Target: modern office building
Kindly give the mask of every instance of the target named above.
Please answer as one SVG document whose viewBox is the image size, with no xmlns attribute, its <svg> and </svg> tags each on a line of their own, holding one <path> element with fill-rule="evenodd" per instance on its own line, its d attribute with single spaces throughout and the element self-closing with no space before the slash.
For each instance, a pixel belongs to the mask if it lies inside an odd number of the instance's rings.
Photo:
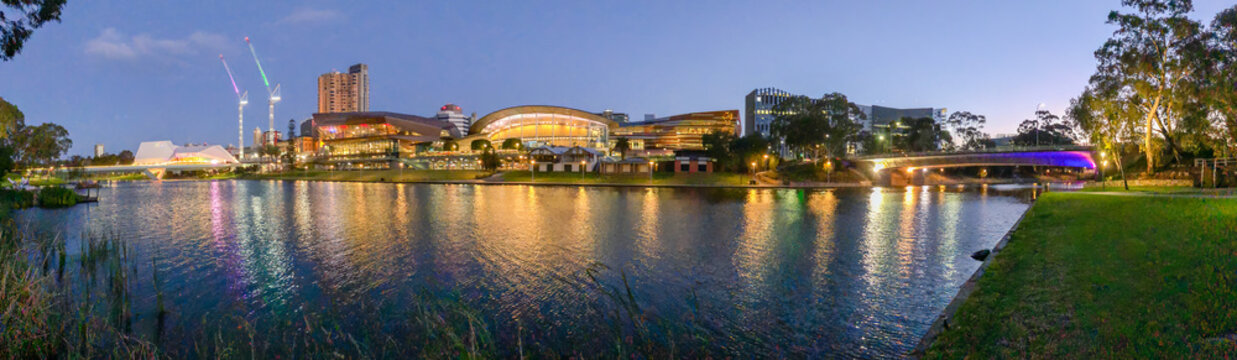
<svg viewBox="0 0 1237 360">
<path fill-rule="evenodd" d="M 518 139 L 527 147 L 549 146 L 564 147 L 578 146 L 596 149 L 607 149 L 611 132 L 619 127 L 618 123 L 597 114 L 571 108 L 552 106 L 531 105 L 510 107 L 485 115 L 473 123 L 469 129 L 469 139 L 477 138 L 489 140 L 493 144 L 499 144 L 508 139 Z"/>
<path fill-rule="evenodd" d="M 773 120 L 776 116 L 773 109 L 776 105 L 796 95 L 774 88 L 759 88 L 751 91 L 745 97 L 745 120 L 742 135 L 747 135 L 757 133 L 767 137 L 771 136 L 770 126 Z"/>
<path fill-rule="evenodd" d="M 321 154 L 325 155 L 327 160 L 335 162 L 391 162 L 403 157 L 408 157 L 446 139 L 460 138 L 460 135 L 453 124 L 426 117 L 388 112 L 348 112 L 346 113 L 314 113 L 312 122 L 316 127 Z"/>
<path fill-rule="evenodd" d="M 886 107 L 875 105 L 857 105 L 865 115 L 865 119 L 860 122 L 864 125 L 863 131 L 873 132 L 884 129 L 888 129 L 892 123 L 904 118 L 918 119 L 921 118 L 931 118 L 938 123 L 943 123 L 947 117 L 947 109 L 943 108 L 909 108 L 905 109 Z M 906 124 L 899 123 L 896 127 L 904 127 Z"/>
<path fill-rule="evenodd" d="M 318 113 L 355 112 L 364 112 L 369 110 L 369 97 L 368 68 L 366 64 L 357 64 L 350 66 L 347 74 L 336 71 L 320 75 L 318 79 Z"/>
<path fill-rule="evenodd" d="M 623 124 L 612 132 L 611 142 L 620 137 L 626 138 L 633 143 L 633 148 L 642 149 L 691 150 L 704 150 L 703 139 L 704 135 L 716 132 L 729 133 L 737 136 L 739 128 L 739 110 L 724 110 L 718 111 L 696 112 L 654 119 L 641 122 L 635 122 Z"/>
<path fill-rule="evenodd" d="M 450 123 L 456 127 L 458 133 L 463 134 L 467 133 L 471 124 L 475 121 L 475 113 L 471 116 L 466 116 L 464 115 L 460 106 L 453 104 L 446 104 L 440 108 L 440 111 L 435 115 L 438 120 Z"/>
</svg>

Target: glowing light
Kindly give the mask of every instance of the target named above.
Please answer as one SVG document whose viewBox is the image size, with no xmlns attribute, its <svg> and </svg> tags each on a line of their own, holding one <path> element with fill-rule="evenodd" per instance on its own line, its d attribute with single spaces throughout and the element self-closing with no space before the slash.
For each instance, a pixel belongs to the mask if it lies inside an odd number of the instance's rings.
<svg viewBox="0 0 1237 360">
<path fill-rule="evenodd" d="M 256 54 L 256 51 L 250 41 L 248 37 L 245 37 L 245 41 L 249 47 L 259 70 L 265 85 L 269 89 L 270 88 L 268 79 L 264 72 L 264 71 Z"/>
</svg>

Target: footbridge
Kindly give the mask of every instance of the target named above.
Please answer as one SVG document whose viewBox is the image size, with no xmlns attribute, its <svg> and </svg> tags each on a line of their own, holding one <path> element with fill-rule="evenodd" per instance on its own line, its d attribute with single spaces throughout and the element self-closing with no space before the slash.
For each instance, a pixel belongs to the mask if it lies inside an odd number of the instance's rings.
<svg viewBox="0 0 1237 360">
<path fill-rule="evenodd" d="M 118 173 L 139 172 L 144 174 L 152 180 L 160 180 L 167 171 L 191 171 L 206 170 L 229 169 L 243 165 L 239 163 L 169 163 L 167 164 L 129 165 L 103 166 L 85 166 L 80 168 L 84 173 Z M 79 168 L 58 168 L 57 171 L 66 171 Z"/>
<path fill-rule="evenodd" d="M 1030 166 L 1067 167 L 1087 169 L 1096 169 L 1096 164 L 1093 158 L 1093 148 L 1089 146 L 1058 146 L 1044 147 L 1033 147 L 1003 148 L 998 149 L 963 152 L 932 152 L 897 154 L 887 154 L 859 157 L 854 160 L 864 173 L 873 175 L 873 183 L 887 186 L 897 183 L 912 183 L 917 175 L 923 177 L 923 172 L 929 169 L 955 167 L 1002 166 Z"/>
</svg>

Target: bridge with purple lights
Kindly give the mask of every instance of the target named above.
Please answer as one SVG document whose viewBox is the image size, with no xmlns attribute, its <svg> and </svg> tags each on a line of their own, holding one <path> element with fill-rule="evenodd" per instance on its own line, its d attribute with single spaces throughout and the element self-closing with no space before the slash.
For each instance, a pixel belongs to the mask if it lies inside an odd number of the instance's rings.
<svg viewBox="0 0 1237 360">
<path fill-rule="evenodd" d="M 910 174 L 915 170 L 954 167 L 997 166 L 1037 166 L 1078 168 L 1092 170 L 1097 167 L 1092 155 L 1093 149 L 1088 146 L 1053 146 L 1003 149 L 969 152 L 935 152 L 868 156 L 855 159 L 860 168 L 873 175 L 874 183 L 888 185 L 903 172 Z"/>
</svg>

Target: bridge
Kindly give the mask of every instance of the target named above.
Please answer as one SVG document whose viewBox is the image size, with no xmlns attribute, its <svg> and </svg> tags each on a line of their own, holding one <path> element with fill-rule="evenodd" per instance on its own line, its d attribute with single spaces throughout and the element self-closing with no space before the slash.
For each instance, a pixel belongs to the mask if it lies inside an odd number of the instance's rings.
<svg viewBox="0 0 1237 360">
<path fill-rule="evenodd" d="M 1030 166 L 1067 167 L 1087 169 L 1096 169 L 1096 164 L 1092 156 L 1094 148 L 1088 146 L 1042 146 L 1038 147 L 1017 147 L 965 152 L 930 152 L 899 154 L 888 154 L 859 157 L 855 159 L 860 169 L 873 176 L 873 183 L 887 186 L 897 183 L 912 183 L 917 180 L 922 181 L 923 172 L 916 173 L 915 170 L 921 170 L 925 172 L 929 169 L 955 167 L 998 166 Z"/>
<path fill-rule="evenodd" d="M 87 173 L 141 172 L 152 180 L 160 180 L 167 171 L 186 171 L 207 170 L 231 168 L 241 166 L 244 164 L 228 162 L 230 163 L 175 163 L 135 165 L 97 166 L 86 166 L 78 168 L 59 168 L 58 171 L 67 171 L 71 169 L 80 169 Z"/>
</svg>

